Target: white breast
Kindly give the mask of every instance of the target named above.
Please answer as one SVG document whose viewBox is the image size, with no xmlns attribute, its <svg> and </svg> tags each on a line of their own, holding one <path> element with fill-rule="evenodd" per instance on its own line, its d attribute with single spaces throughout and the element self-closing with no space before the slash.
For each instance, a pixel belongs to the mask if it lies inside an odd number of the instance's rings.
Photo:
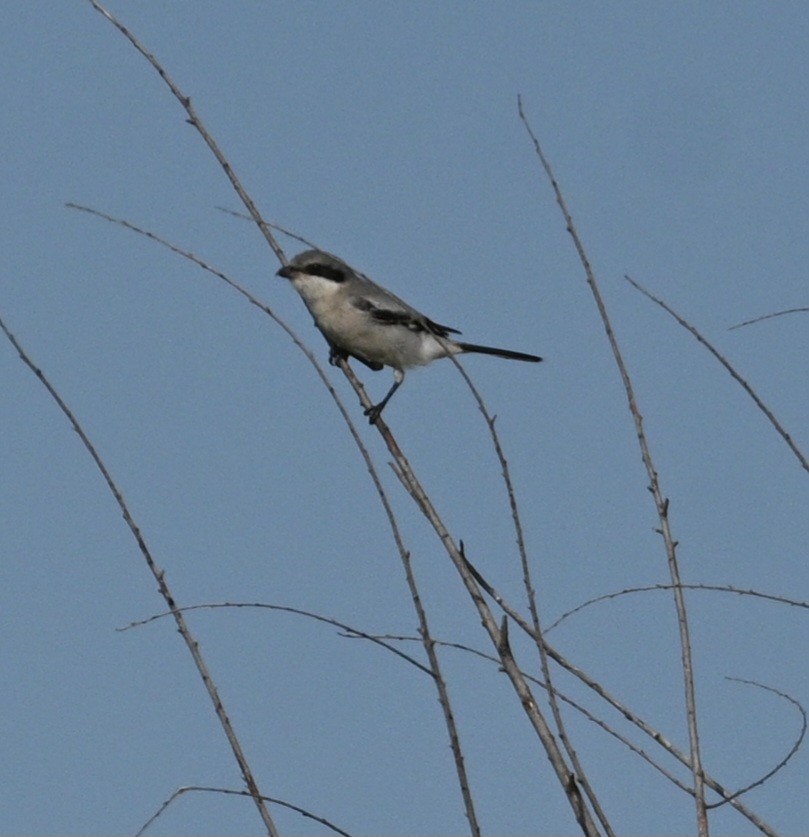
<svg viewBox="0 0 809 837">
<path fill-rule="evenodd" d="M 456 349 L 452 341 L 440 341 L 428 333 L 411 330 L 405 326 L 382 323 L 351 303 L 345 285 L 321 277 L 303 274 L 295 277 L 292 282 L 312 314 L 318 327 L 330 342 L 347 351 L 369 360 L 400 369 L 426 364 L 449 353 L 455 353 Z"/>
</svg>

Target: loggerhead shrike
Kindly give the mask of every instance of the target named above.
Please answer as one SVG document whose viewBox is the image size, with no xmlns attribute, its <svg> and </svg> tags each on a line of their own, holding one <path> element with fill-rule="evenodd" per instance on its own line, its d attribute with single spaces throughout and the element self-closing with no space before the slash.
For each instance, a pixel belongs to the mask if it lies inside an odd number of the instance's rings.
<svg viewBox="0 0 809 837">
<path fill-rule="evenodd" d="M 303 300 L 330 346 L 330 362 L 335 365 L 342 359 L 352 356 L 376 372 L 389 365 L 394 371 L 394 383 L 381 402 L 364 411 L 372 425 L 405 378 L 405 369 L 428 364 L 434 360 L 466 352 L 487 354 L 515 360 L 538 362 L 543 359 L 534 355 L 456 341 L 449 334 L 461 334 L 458 330 L 434 322 L 391 293 L 331 254 L 317 250 L 309 250 L 299 254 L 277 271 L 277 275 L 289 279 Z"/>
</svg>

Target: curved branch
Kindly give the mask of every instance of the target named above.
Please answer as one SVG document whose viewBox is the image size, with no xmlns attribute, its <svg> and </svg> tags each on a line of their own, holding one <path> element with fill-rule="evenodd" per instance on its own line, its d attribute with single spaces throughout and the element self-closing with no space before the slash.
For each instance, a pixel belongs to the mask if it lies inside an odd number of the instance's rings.
<svg viewBox="0 0 809 837">
<path fill-rule="evenodd" d="M 763 689 L 777 695 L 794 705 L 797 709 L 801 716 L 802 722 L 801 730 L 789 751 L 775 766 L 762 777 L 732 794 L 718 803 L 711 804 L 709 808 L 716 808 L 728 803 L 755 788 L 762 785 L 784 767 L 798 751 L 804 739 L 807 729 L 807 714 L 801 703 L 789 695 L 773 687 L 751 680 L 727 676 L 727 680 Z"/>
<path fill-rule="evenodd" d="M 730 327 L 728 330 L 733 330 L 760 322 L 766 320 L 790 314 L 797 313 L 809 312 L 809 307 L 797 307 L 763 315 L 737 324 Z"/>
<path fill-rule="evenodd" d="M 136 837 L 141 837 L 150 825 L 154 823 L 174 801 L 184 794 L 191 791 L 217 793 L 231 795 L 248 796 L 248 792 L 233 789 L 199 786 L 185 786 L 178 789 L 162 804 L 158 810 L 136 833 Z M 261 797 L 266 802 L 276 804 L 294 811 L 309 819 L 316 821 L 343 837 L 351 837 L 351 835 L 328 820 L 312 813 L 303 808 L 276 798 L 268 797 Z"/>
<path fill-rule="evenodd" d="M 694 584 L 682 584 L 683 589 L 694 590 L 702 590 L 712 592 L 724 592 L 744 596 L 749 596 L 795 607 L 809 609 L 809 602 L 772 594 L 766 594 L 750 589 L 743 589 L 730 585 Z M 646 586 L 632 587 L 594 597 L 563 613 L 558 619 L 545 629 L 545 633 L 548 633 L 570 617 L 595 604 L 631 594 L 673 589 L 671 584 L 656 584 Z"/>
<path fill-rule="evenodd" d="M 653 294 L 629 276 L 625 276 L 626 280 L 637 290 L 668 313 L 680 325 L 688 331 L 718 360 L 731 376 L 745 391 L 764 414 L 807 472 L 809 472 L 809 462 L 805 456 L 772 412 L 752 388 L 741 376 L 730 363 L 699 331 L 671 308 L 668 304 Z"/>
<path fill-rule="evenodd" d="M 200 649 L 199 644 L 193 636 L 183 616 L 165 579 L 165 571 L 157 565 L 143 535 L 133 517 L 120 489 L 81 424 L 42 371 L 35 365 L 0 317 L 0 327 L 23 361 L 37 377 L 69 422 L 93 460 L 120 509 L 124 519 L 150 571 L 157 582 L 160 594 L 166 603 L 192 658 L 205 687 L 251 796 L 270 837 L 277 837 L 278 833 L 274 823 L 266 807 L 251 769 Z"/>
<path fill-rule="evenodd" d="M 215 602 L 184 606 L 176 609 L 182 613 L 199 610 L 234 609 L 247 608 L 264 609 L 298 615 L 339 628 L 349 637 L 366 639 L 382 647 L 403 659 L 430 677 L 435 677 L 434 672 L 414 658 L 386 642 L 377 635 L 370 634 L 355 628 L 334 618 L 328 617 L 309 611 L 289 606 L 276 605 L 258 602 Z M 146 625 L 170 616 L 172 612 L 168 611 L 139 620 L 134 621 L 115 630 L 122 632 Z"/>
<path fill-rule="evenodd" d="M 308 248 L 313 249 L 323 249 L 308 239 L 274 222 L 264 222 L 269 228 L 277 231 L 303 244 Z M 215 206 L 214 208 L 223 213 L 243 220 L 250 221 L 254 220 L 249 215 L 221 206 Z"/>
<path fill-rule="evenodd" d="M 269 245 L 281 263 L 286 264 L 286 257 L 268 226 L 263 220 L 254 202 L 241 183 L 227 159 L 212 136 L 201 121 L 189 97 L 180 89 L 154 55 L 145 48 L 130 30 L 96 0 L 87 1 L 114 26 L 149 63 L 158 74 L 187 113 L 188 121 L 198 132 L 222 168 L 237 194 Z"/>
</svg>

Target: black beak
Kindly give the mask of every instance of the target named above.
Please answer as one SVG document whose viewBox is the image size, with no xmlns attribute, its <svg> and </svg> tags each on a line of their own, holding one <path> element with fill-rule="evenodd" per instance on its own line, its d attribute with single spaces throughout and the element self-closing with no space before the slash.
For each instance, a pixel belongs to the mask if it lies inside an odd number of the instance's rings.
<svg viewBox="0 0 809 837">
<path fill-rule="evenodd" d="M 276 275 L 287 279 L 291 279 L 293 275 L 294 269 L 289 265 L 284 265 L 277 271 Z"/>
</svg>

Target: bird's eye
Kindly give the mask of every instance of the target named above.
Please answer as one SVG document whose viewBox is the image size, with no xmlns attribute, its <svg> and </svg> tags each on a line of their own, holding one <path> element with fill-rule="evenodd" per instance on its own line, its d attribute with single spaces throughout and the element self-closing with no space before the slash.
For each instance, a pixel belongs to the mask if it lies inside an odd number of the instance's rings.
<svg viewBox="0 0 809 837">
<path fill-rule="evenodd" d="M 338 283 L 344 282 L 347 277 L 345 271 L 338 267 L 321 263 L 315 263 L 306 266 L 301 270 L 307 274 L 319 276 Z"/>
</svg>

